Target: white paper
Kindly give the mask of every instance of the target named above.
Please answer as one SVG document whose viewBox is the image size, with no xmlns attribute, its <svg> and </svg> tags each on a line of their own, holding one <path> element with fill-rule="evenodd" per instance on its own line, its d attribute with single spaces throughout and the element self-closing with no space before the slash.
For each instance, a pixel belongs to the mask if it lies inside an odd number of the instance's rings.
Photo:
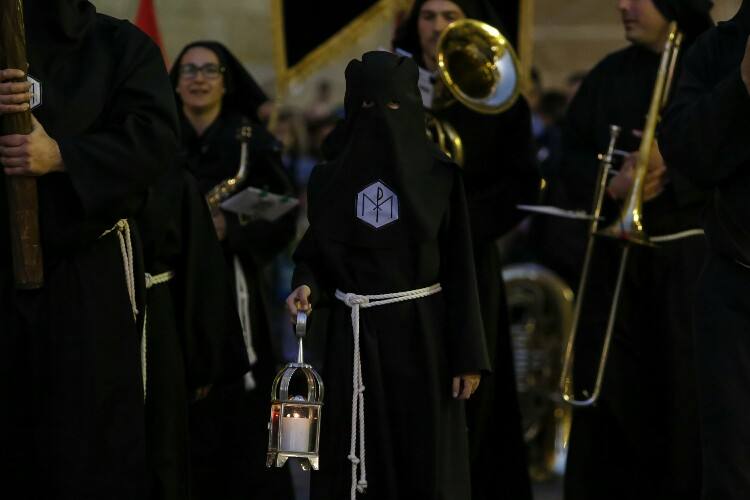
<svg viewBox="0 0 750 500">
<path fill-rule="evenodd" d="M 593 220 L 593 215 L 581 210 L 576 211 L 570 210 L 565 210 L 554 206 L 532 205 L 517 205 L 517 208 L 524 211 L 549 215 L 565 218 L 579 220 Z"/>
<path fill-rule="evenodd" d="M 299 205 L 299 200 L 291 197 L 272 193 L 253 187 L 249 187 L 221 203 L 221 208 L 226 210 L 249 218 L 252 220 L 259 220 L 273 221 L 279 218 L 294 208 Z"/>
</svg>

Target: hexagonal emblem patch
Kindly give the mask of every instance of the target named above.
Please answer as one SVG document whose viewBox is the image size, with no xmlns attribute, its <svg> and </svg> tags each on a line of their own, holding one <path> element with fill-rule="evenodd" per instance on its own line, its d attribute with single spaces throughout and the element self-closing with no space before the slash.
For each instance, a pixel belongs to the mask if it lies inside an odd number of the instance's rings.
<svg viewBox="0 0 750 500">
<path fill-rule="evenodd" d="M 42 87 L 40 82 L 31 76 L 27 76 L 27 81 L 32 84 L 30 91 L 29 91 L 32 95 L 30 103 L 30 109 L 32 110 L 36 108 L 42 104 Z"/>
<path fill-rule="evenodd" d="M 399 219 L 399 203 L 398 196 L 382 182 L 378 181 L 370 185 L 358 193 L 356 206 L 357 212 L 357 218 L 376 229 L 396 221 Z"/>
</svg>

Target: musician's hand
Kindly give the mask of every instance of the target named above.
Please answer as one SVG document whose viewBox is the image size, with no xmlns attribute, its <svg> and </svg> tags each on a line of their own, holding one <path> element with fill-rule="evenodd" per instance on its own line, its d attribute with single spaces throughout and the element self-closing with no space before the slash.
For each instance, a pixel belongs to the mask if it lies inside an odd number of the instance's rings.
<svg viewBox="0 0 750 500">
<path fill-rule="evenodd" d="M 41 176 L 52 172 L 65 171 L 64 165 L 60 150 L 56 141 L 48 136 L 42 125 L 32 115 L 32 133 L 27 135 L 12 135 L 0 136 L 0 163 L 3 167 L 6 175 L 27 176 Z"/>
<path fill-rule="evenodd" d="M 650 201 L 659 196 L 663 191 L 668 179 L 667 175 L 667 168 L 657 142 L 655 141 L 651 150 L 647 174 L 644 180 L 643 196 L 645 201 Z M 639 152 L 635 151 L 628 155 L 625 159 L 619 173 L 613 177 L 608 186 L 608 192 L 613 199 L 618 200 L 622 200 L 626 198 L 633 183 L 635 170 L 637 164 L 639 159 Z M 642 138 L 642 131 L 638 130 L 634 130 L 633 135 L 638 138 Z"/>
<path fill-rule="evenodd" d="M 633 178 L 635 161 L 635 157 L 632 154 L 626 158 L 618 172 L 609 182 L 607 188 L 607 192 L 612 199 L 617 200 L 621 200 L 626 197 L 633 183 Z"/>
<path fill-rule="evenodd" d="M 15 82 L 25 77 L 25 73 L 18 69 L 4 69 L 0 71 L 0 115 L 16 113 L 27 111 L 30 106 L 31 95 L 29 91 L 31 87 L 31 83 L 27 82 Z"/>
<path fill-rule="evenodd" d="M 227 224 L 225 216 L 221 210 L 218 210 L 212 214 L 213 222 L 217 236 L 218 240 L 222 242 L 226 239 L 227 231 Z"/>
<path fill-rule="evenodd" d="M 462 400 L 467 400 L 472 396 L 479 386 L 481 379 L 481 375 L 477 373 L 465 374 L 453 378 L 452 385 L 452 394 L 454 398 Z"/>
<path fill-rule="evenodd" d="M 747 41 L 744 57 L 741 64 L 741 73 L 742 79 L 749 93 L 750 93 L 750 36 Z"/>
<path fill-rule="evenodd" d="M 301 310 L 309 314 L 312 308 L 310 301 L 311 290 L 309 286 L 305 285 L 302 285 L 292 292 L 288 297 L 286 301 L 287 309 L 291 317 L 292 324 L 296 322 L 297 313 Z"/>
<path fill-rule="evenodd" d="M 651 152 L 651 157 L 649 165 L 649 169 L 646 175 L 644 183 L 644 201 L 648 202 L 659 196 L 663 191 L 668 179 L 667 174 L 667 168 L 658 146 L 658 143 L 655 142 Z"/>
</svg>

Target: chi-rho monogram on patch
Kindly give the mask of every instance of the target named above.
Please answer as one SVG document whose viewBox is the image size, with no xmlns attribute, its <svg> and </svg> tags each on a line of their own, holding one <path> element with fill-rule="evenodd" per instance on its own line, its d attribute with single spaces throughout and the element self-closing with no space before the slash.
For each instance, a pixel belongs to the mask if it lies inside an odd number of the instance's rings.
<svg viewBox="0 0 750 500">
<path fill-rule="evenodd" d="M 398 196 L 382 182 L 378 181 L 370 185 L 358 193 L 356 209 L 357 211 L 357 218 L 375 228 L 380 228 L 399 219 L 399 203 Z"/>
</svg>

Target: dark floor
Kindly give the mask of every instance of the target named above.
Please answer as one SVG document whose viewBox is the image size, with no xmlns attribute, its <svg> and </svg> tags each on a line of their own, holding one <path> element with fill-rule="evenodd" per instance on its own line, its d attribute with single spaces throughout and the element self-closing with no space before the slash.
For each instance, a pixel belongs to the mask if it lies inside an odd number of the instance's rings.
<svg viewBox="0 0 750 500">
<path fill-rule="evenodd" d="M 534 484 L 534 500 L 562 500 L 562 480 L 554 480 L 549 482 Z M 290 471 L 291 469 L 297 493 L 297 500 L 307 500 L 309 495 L 308 491 L 307 476 L 296 464 L 291 464 Z"/>
<path fill-rule="evenodd" d="M 534 485 L 534 500 L 562 500 L 562 480 L 554 481 Z"/>
</svg>

